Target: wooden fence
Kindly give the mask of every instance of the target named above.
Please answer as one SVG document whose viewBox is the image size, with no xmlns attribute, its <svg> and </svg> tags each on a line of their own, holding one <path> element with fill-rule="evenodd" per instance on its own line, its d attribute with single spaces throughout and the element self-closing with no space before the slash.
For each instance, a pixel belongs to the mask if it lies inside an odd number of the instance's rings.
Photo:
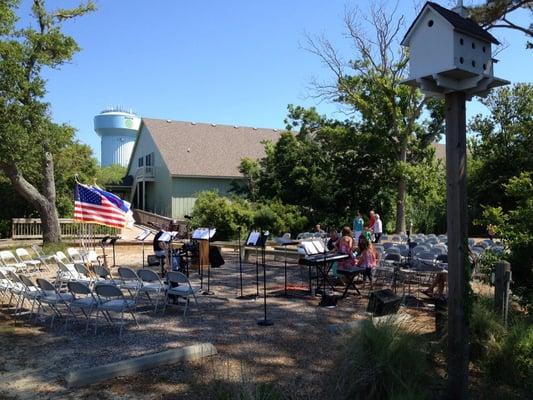
<svg viewBox="0 0 533 400">
<path fill-rule="evenodd" d="M 87 236 L 91 233 L 96 238 L 101 238 L 105 236 L 114 236 L 120 234 L 120 229 L 108 227 L 96 224 L 80 223 L 68 218 L 59 218 L 61 234 L 62 238 L 77 238 Z M 14 218 L 12 221 L 12 239 L 38 239 L 42 238 L 42 233 L 41 220 L 38 218 Z"/>
</svg>

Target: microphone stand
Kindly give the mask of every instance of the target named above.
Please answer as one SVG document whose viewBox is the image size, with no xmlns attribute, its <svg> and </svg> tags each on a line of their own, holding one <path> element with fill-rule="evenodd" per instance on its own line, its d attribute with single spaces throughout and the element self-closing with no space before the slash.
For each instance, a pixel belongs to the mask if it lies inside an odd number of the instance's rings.
<svg viewBox="0 0 533 400">
<path fill-rule="evenodd" d="M 263 292 L 264 302 L 264 318 L 258 321 L 258 326 L 272 326 L 273 322 L 267 319 L 267 302 L 266 297 L 267 299 L 266 286 L 266 273 L 265 250 L 265 243 L 269 233 L 265 231 L 265 236 L 263 236 L 263 231 L 261 230 L 260 238 L 261 240 L 262 265 L 263 267 L 263 288 L 264 294 Z"/>
</svg>

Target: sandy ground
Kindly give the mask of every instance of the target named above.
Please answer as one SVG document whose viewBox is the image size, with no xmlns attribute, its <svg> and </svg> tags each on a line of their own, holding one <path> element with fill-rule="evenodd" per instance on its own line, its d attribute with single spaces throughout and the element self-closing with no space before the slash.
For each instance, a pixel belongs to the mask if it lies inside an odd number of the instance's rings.
<svg viewBox="0 0 533 400">
<path fill-rule="evenodd" d="M 319 298 L 300 295 L 286 298 L 274 295 L 283 288 L 283 263 L 268 260 L 267 277 L 268 295 L 267 300 L 268 317 L 275 323 L 271 327 L 259 327 L 256 322 L 263 317 L 263 299 L 244 301 L 235 299 L 239 295 L 237 255 L 230 251 L 224 253 L 226 265 L 212 270 L 211 289 L 215 295 L 199 296 L 197 306 L 191 302 L 189 318 L 182 317 L 183 305 L 169 306 L 165 314 L 155 314 L 151 305 L 145 301 L 141 303 L 137 312 L 139 327 L 129 320 L 121 340 L 117 328 L 101 327 L 95 336 L 92 323 L 88 334 L 84 334 L 84 324 L 58 322 L 52 330 L 47 323 L 29 323 L 28 318 L 12 317 L 10 308 L 4 305 L 0 312 L 0 398 L 11 399 L 202 399 L 215 398 L 213 381 L 219 381 L 231 386 L 264 382 L 273 382 L 290 389 L 296 399 L 320 398 L 323 380 L 332 366 L 332 360 L 337 352 L 341 337 L 330 330 L 333 325 L 365 318 L 367 289 L 363 290 L 363 297 L 349 296 L 333 308 L 318 307 Z M 75 390 L 66 389 L 64 377 L 70 371 L 91 367 L 128 358 L 202 342 L 212 342 L 218 350 L 218 355 L 191 363 L 166 366 L 126 378 L 121 378 Z M 432 332 L 434 327 L 432 308 L 402 308 L 399 312 L 413 315 L 412 324 L 423 332 Z M 116 246 L 116 264 L 140 267 L 142 259 L 140 246 Z M 289 284 L 305 286 L 307 282 L 307 267 L 289 265 Z M 255 294 L 255 264 L 244 264 L 244 294 Z M 200 284 L 197 273 L 191 273 L 192 284 Z M 146 254 L 152 253 L 147 246 Z"/>
</svg>

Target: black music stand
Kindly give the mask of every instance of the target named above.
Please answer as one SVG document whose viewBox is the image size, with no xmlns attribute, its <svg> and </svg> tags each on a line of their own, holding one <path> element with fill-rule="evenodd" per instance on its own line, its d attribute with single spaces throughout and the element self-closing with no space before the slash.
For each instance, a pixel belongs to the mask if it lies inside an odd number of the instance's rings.
<svg viewBox="0 0 533 400">
<path fill-rule="evenodd" d="M 104 266 L 108 267 L 107 266 L 107 256 L 105 250 L 105 249 L 107 246 L 111 237 L 109 236 L 104 236 L 101 240 L 101 245 L 103 254 Z"/>
<path fill-rule="evenodd" d="M 276 240 L 278 244 L 284 247 L 284 291 L 283 296 L 285 297 L 289 297 L 288 290 L 287 292 L 288 273 L 287 252 L 287 246 L 292 245 L 296 245 L 300 243 L 289 238 L 276 238 Z"/>
<path fill-rule="evenodd" d="M 145 256 L 144 243 L 146 239 L 150 236 L 151 232 L 149 230 L 145 230 L 135 237 L 135 240 L 140 241 L 142 244 L 142 268 L 146 267 L 145 266 Z"/>
<path fill-rule="evenodd" d="M 267 299 L 266 286 L 266 272 L 265 247 L 267 239 L 269 235 L 268 231 L 263 232 L 262 229 L 260 233 L 261 249 L 261 254 L 263 270 L 263 283 L 264 311 L 264 318 L 256 323 L 260 326 L 272 326 L 273 322 L 267 319 L 267 302 L 266 297 Z"/>
<path fill-rule="evenodd" d="M 117 266 L 116 265 L 116 258 L 115 247 L 116 241 L 120 239 L 120 237 L 116 236 L 110 238 L 109 242 L 112 246 L 113 254 L 113 267 Z"/>
<path fill-rule="evenodd" d="M 237 229 L 238 237 L 238 242 L 239 264 L 239 268 L 240 290 L 240 295 L 236 297 L 236 299 L 241 300 L 245 300 L 256 299 L 256 296 L 253 295 L 249 296 L 251 295 L 244 296 L 243 293 L 243 280 L 242 259 L 242 254 L 241 237 L 242 227 L 239 226 Z"/>
<path fill-rule="evenodd" d="M 262 232 L 255 230 L 251 230 L 246 241 L 246 246 L 252 246 L 256 248 L 256 294 L 253 298 L 259 297 L 259 249 L 262 245 Z M 252 298 L 253 295 L 244 297 L 247 298 Z"/>
</svg>

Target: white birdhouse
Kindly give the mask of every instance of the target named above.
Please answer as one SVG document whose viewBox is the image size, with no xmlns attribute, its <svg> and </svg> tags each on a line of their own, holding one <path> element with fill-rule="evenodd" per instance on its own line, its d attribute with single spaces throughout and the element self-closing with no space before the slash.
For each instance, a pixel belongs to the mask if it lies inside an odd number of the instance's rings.
<svg viewBox="0 0 533 400">
<path fill-rule="evenodd" d="M 486 95 L 491 88 L 507 84 L 507 81 L 494 77 L 493 64 L 497 61 L 492 58 L 491 44 L 500 44 L 492 35 L 483 29 L 472 20 L 465 17 L 466 12 L 460 0 L 457 8 L 449 10 L 433 2 L 426 3 L 408 30 L 401 43 L 410 49 L 409 72 L 409 79 L 403 83 L 418 87 L 424 92 L 429 95 L 440 97 L 447 93 L 455 91 L 461 91 L 466 93 L 468 97 L 475 95 Z"/>
</svg>

